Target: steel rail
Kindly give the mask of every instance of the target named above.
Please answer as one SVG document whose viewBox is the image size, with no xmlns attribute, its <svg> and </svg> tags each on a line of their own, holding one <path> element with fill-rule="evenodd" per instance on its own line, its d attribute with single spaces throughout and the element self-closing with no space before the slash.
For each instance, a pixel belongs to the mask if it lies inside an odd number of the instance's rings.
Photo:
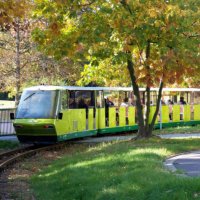
<svg viewBox="0 0 200 200">
<path fill-rule="evenodd" d="M 69 143 L 69 141 L 67 141 L 62 143 L 51 145 L 49 145 L 44 147 L 39 146 L 35 146 L 33 145 L 25 148 L 17 149 L 17 151 L 14 150 L 0 154 L 1 157 L 1 155 L 8 156 L 14 154 L 13 156 L 8 158 L 1 162 L 0 163 L 0 173 L 5 170 L 8 166 L 28 156 L 31 156 L 39 152 L 55 149 L 61 148 L 65 145 Z M 25 152 L 20 152 L 20 150 L 23 151 Z"/>
<path fill-rule="evenodd" d="M 21 152 L 29 149 L 34 147 L 34 145 L 25 145 L 27 146 L 20 147 L 16 149 L 10 150 L 5 152 L 1 152 L 0 155 L 0 159 L 7 156 Z"/>
</svg>

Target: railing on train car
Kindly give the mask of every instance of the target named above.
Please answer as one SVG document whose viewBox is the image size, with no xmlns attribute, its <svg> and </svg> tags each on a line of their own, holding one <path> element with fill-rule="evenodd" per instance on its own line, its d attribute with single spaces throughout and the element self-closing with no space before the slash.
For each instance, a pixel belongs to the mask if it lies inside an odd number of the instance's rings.
<svg viewBox="0 0 200 200">
<path fill-rule="evenodd" d="M 164 127 L 168 127 L 176 125 L 191 125 L 200 124 L 200 104 L 193 104 L 189 105 L 189 104 L 182 105 L 178 104 L 173 104 L 175 105 L 162 105 L 155 122 L 156 128 L 160 123 L 160 129 L 162 129 L 162 124 L 163 126 Z M 128 125 L 131 126 L 137 125 L 138 120 L 137 119 L 136 113 L 136 109 L 133 105 L 133 107 L 121 107 L 116 107 L 112 106 L 106 111 L 110 114 L 108 115 L 105 114 L 105 124 L 103 123 L 101 127 L 102 129 L 105 128 L 123 127 Z M 152 106 L 150 107 L 149 120 L 149 124 L 152 121 L 154 113 L 156 109 L 156 106 Z M 104 115 L 103 113 L 101 113 L 99 118 L 103 119 Z"/>
<path fill-rule="evenodd" d="M 16 113 L 16 109 L 0 109 L 0 136 L 11 135 L 15 135 L 15 131 L 13 125 L 13 120 L 10 120 L 10 113 Z"/>
</svg>

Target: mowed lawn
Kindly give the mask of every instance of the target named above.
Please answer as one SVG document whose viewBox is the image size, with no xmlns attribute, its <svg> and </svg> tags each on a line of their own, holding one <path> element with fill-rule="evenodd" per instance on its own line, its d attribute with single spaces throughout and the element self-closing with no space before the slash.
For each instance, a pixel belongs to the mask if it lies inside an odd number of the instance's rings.
<svg viewBox="0 0 200 200">
<path fill-rule="evenodd" d="M 80 144 L 76 150 L 76 144 L 73 148 L 73 153 L 69 150 L 62 158 L 53 162 L 48 168 L 44 168 L 43 171 L 39 172 L 32 177 L 32 186 L 37 200 L 160 200 L 183 200 L 200 199 L 200 178 L 186 178 L 180 177 L 168 171 L 164 168 L 163 163 L 166 157 L 177 153 L 182 152 L 200 149 L 200 139 L 169 139 L 167 140 L 154 138 L 149 140 L 131 141 L 119 141 L 110 143 L 98 144 L 97 146 L 80 148 Z M 182 171 L 178 170 L 180 174 Z"/>
<path fill-rule="evenodd" d="M 6 141 L 0 141 L 0 151 L 3 150 L 11 149 L 19 146 L 19 142 L 12 141 L 8 141 L 4 140 Z"/>
<path fill-rule="evenodd" d="M 196 133 L 200 133 L 200 125 L 195 125 L 197 126 L 181 126 L 177 127 L 165 128 L 161 129 L 163 130 L 158 129 L 154 130 L 153 133 L 154 134 L 158 135 L 167 134 L 185 134 Z"/>
</svg>

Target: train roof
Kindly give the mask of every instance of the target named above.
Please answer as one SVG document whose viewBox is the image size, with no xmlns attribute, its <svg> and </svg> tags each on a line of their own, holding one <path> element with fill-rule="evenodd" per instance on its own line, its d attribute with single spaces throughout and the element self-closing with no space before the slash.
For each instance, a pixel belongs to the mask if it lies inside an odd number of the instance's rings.
<svg viewBox="0 0 200 200">
<path fill-rule="evenodd" d="M 133 90 L 132 87 L 86 87 L 68 86 L 57 86 L 45 85 L 41 85 L 39 86 L 35 86 L 27 88 L 24 88 L 24 90 L 58 90 L 80 90 L 91 91 L 95 90 L 100 91 L 131 91 Z M 200 88 L 163 88 L 163 91 L 186 92 L 200 92 Z M 151 88 L 151 91 L 157 91 L 160 89 L 158 88 Z M 145 91 L 145 88 L 140 88 L 140 91 Z"/>
</svg>

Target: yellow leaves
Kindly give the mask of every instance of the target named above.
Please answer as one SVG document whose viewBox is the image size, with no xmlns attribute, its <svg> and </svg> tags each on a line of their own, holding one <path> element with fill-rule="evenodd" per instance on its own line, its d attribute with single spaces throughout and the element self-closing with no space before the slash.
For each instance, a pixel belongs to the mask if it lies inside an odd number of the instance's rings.
<svg viewBox="0 0 200 200">
<path fill-rule="evenodd" d="M 123 48 L 124 53 L 125 52 L 128 52 L 129 50 L 129 45 L 125 45 Z"/>
<path fill-rule="evenodd" d="M 154 23 L 155 27 L 157 28 L 161 26 L 163 24 L 158 20 L 157 19 Z"/>
<path fill-rule="evenodd" d="M 110 0 L 111 3 L 120 3 L 122 1 L 120 0 Z"/>
<path fill-rule="evenodd" d="M 150 9 L 149 12 L 149 16 L 152 18 L 157 18 L 157 13 L 154 9 Z"/>
</svg>

